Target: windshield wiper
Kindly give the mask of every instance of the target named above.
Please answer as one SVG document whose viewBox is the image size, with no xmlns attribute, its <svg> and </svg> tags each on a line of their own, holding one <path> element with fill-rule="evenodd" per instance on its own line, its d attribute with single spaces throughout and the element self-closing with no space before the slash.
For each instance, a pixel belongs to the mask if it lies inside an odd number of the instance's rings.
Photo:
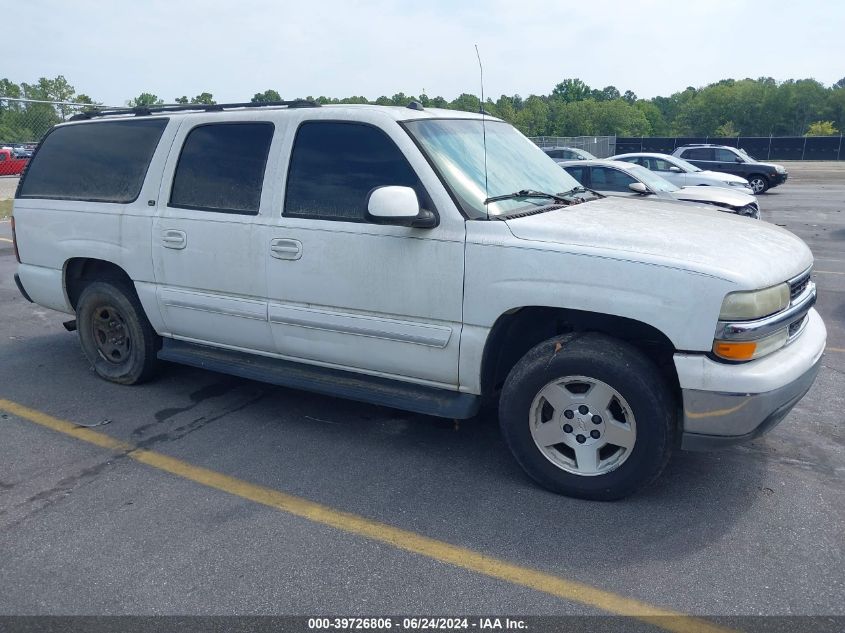
<svg viewBox="0 0 845 633">
<path fill-rule="evenodd" d="M 589 192 L 600 198 L 606 197 L 605 195 L 593 189 L 582 186 L 577 186 L 565 192 L 560 193 L 555 195 L 559 197 L 563 197 L 568 196 L 575 194 L 581 193 L 585 193 Z"/>
<path fill-rule="evenodd" d="M 567 201 L 560 195 L 556 194 L 552 194 L 534 190 L 525 189 L 512 193 L 488 198 L 484 201 L 484 205 L 494 202 L 506 200 L 525 198 L 539 198 L 553 200 L 557 202 L 566 203 Z"/>
</svg>

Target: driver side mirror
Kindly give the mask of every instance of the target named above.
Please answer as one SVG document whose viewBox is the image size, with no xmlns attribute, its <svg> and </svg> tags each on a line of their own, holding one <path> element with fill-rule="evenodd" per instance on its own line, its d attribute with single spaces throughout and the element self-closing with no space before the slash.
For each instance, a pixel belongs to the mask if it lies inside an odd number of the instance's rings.
<svg viewBox="0 0 845 633">
<path fill-rule="evenodd" d="M 738 157 L 736 157 L 735 160 L 736 163 L 742 163 L 744 162 L 742 158 Z"/>
<path fill-rule="evenodd" d="M 385 186 L 376 188 L 370 192 L 367 203 L 367 219 L 373 223 L 421 228 L 433 228 L 437 226 L 437 217 L 429 210 L 421 209 L 416 193 L 413 188 L 404 186 Z"/>
<path fill-rule="evenodd" d="M 640 182 L 635 182 L 630 184 L 629 185 L 629 189 L 639 194 L 649 194 L 653 193 L 648 188 L 646 185 Z"/>
<path fill-rule="evenodd" d="M 669 169 L 670 172 L 677 173 L 681 173 L 682 171 L 679 167 L 672 165 Z"/>
</svg>

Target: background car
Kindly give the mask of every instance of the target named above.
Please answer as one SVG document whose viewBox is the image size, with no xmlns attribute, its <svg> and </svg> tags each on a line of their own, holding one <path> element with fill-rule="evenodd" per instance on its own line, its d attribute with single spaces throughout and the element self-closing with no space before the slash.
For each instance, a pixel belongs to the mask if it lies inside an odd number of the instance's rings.
<svg viewBox="0 0 845 633">
<path fill-rule="evenodd" d="M 603 160 L 592 161 L 558 161 L 558 164 L 583 185 L 605 195 L 620 196 L 654 196 L 661 199 L 698 203 L 712 205 L 723 211 L 757 219 L 761 218 L 756 197 L 743 192 L 720 187 L 696 186 L 680 188 L 653 172 L 639 165 L 621 161 Z"/>
<path fill-rule="evenodd" d="M 759 162 L 741 149 L 727 146 L 706 144 L 680 146 L 674 150 L 672 155 L 682 158 L 704 170 L 709 170 L 733 174 L 747 179 L 755 194 L 761 194 L 771 188 L 784 183 L 788 177 L 787 170 L 781 165 Z"/>
<path fill-rule="evenodd" d="M 594 160 L 597 158 L 586 150 L 570 147 L 550 147 L 541 149 L 550 157 L 557 160 Z"/>
<path fill-rule="evenodd" d="M 611 156 L 608 160 L 616 160 L 640 165 L 654 172 L 679 187 L 692 186 L 711 186 L 735 188 L 746 193 L 752 194 L 753 190 L 746 179 L 732 174 L 702 170 L 683 159 L 665 154 L 655 153 L 629 153 Z"/>
</svg>

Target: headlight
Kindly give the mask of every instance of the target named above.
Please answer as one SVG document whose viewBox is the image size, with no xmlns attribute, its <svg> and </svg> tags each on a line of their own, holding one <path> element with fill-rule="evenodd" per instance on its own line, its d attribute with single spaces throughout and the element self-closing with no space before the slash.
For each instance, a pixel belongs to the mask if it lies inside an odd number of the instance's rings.
<svg viewBox="0 0 845 633">
<path fill-rule="evenodd" d="M 784 167 L 779 165 L 775 165 L 775 169 L 777 173 L 781 174 L 786 173 L 786 171 Z"/>
<path fill-rule="evenodd" d="M 715 340 L 713 346 L 713 353 L 723 359 L 735 361 L 743 361 L 752 360 L 769 354 L 783 347 L 787 342 L 789 337 L 788 328 L 784 328 L 770 335 L 755 341 L 725 341 Z"/>
<path fill-rule="evenodd" d="M 732 292 L 726 295 L 721 308 L 719 319 L 723 321 L 740 321 L 758 319 L 778 312 L 789 306 L 790 298 L 790 288 L 787 282 L 761 290 Z"/>
<path fill-rule="evenodd" d="M 738 209 L 737 212 L 740 215 L 753 218 L 755 219 L 759 219 L 759 209 L 755 204 L 751 203 Z"/>
</svg>

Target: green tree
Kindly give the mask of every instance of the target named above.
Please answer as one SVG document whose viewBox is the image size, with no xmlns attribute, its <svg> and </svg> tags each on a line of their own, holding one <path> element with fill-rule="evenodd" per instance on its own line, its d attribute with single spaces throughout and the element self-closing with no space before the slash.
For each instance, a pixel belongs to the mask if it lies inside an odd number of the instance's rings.
<svg viewBox="0 0 845 633">
<path fill-rule="evenodd" d="M 569 103 L 584 100 L 590 97 L 591 93 L 591 89 L 586 83 L 579 79 L 575 78 L 568 78 L 557 84 L 554 88 L 552 92 L 551 98 Z"/>
<path fill-rule="evenodd" d="M 463 93 L 454 100 L 448 104 L 449 109 L 478 113 L 481 110 L 479 97 L 468 93 Z"/>
<path fill-rule="evenodd" d="M 621 98 L 621 94 L 617 88 L 613 86 L 608 86 L 600 90 L 595 89 L 591 91 L 590 97 L 598 101 L 609 101 Z"/>
<path fill-rule="evenodd" d="M 159 105 L 163 105 L 164 101 L 154 94 L 145 92 L 127 102 L 130 107 L 138 107 Z"/>
<path fill-rule="evenodd" d="M 258 103 L 275 102 L 282 101 L 281 97 L 277 91 L 269 89 L 261 93 L 257 93 L 249 100 L 253 103 Z"/>
<path fill-rule="evenodd" d="M 214 105 L 217 103 L 213 98 L 213 94 L 206 92 L 202 92 L 202 93 L 192 98 L 190 102 L 192 104 Z"/>
<path fill-rule="evenodd" d="M 727 121 L 715 129 L 715 136 L 720 137 L 736 137 L 740 136 L 740 132 L 735 128 L 733 121 Z"/>
<path fill-rule="evenodd" d="M 174 100 L 174 103 L 179 104 L 188 104 L 189 100 L 187 96 L 185 95 L 184 95 L 180 97 L 176 97 Z"/>
<path fill-rule="evenodd" d="M 835 126 L 833 121 L 817 121 L 810 124 L 805 135 L 806 136 L 834 136 L 839 134 L 839 130 Z"/>
</svg>

